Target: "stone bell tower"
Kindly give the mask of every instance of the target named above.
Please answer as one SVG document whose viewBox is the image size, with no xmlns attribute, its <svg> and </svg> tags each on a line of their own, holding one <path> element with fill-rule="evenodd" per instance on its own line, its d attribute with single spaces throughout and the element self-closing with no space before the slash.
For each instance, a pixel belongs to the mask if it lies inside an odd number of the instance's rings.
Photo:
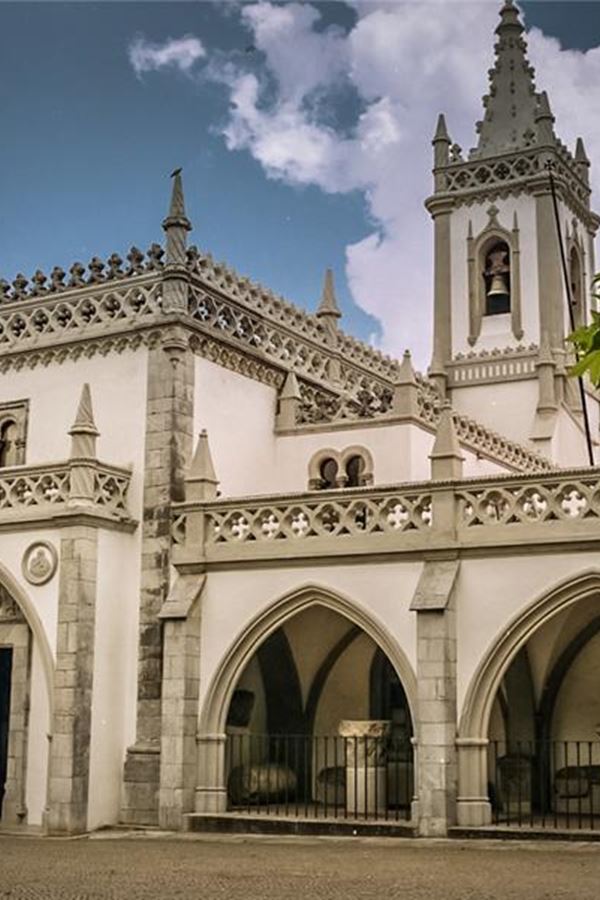
<svg viewBox="0 0 600 900">
<path fill-rule="evenodd" d="M 584 463 L 583 444 L 576 435 L 581 431 L 581 406 L 576 383 L 566 377 L 565 337 L 571 330 L 548 168 L 552 171 L 557 196 L 560 226 L 566 254 L 574 321 L 577 325 L 589 320 L 590 280 L 595 271 L 593 242 L 600 220 L 590 209 L 589 161 L 580 138 L 573 155 L 555 135 L 554 119 L 546 92 L 536 92 L 534 71 L 527 58 L 523 24 L 512 0 L 506 0 L 500 12 L 494 64 L 489 73 L 489 93 L 483 98 L 484 118 L 477 124 L 478 144 L 465 155 L 449 136 L 443 114 L 439 117 L 434 138 L 434 192 L 425 203 L 434 223 L 434 338 L 430 375 L 444 394 L 451 394 L 453 405 L 519 441 L 533 441 L 541 451 L 552 455 L 563 464 Z M 569 420 L 568 427 L 558 424 L 563 412 Z M 564 437 L 565 428 L 572 431 L 572 442 Z"/>
</svg>

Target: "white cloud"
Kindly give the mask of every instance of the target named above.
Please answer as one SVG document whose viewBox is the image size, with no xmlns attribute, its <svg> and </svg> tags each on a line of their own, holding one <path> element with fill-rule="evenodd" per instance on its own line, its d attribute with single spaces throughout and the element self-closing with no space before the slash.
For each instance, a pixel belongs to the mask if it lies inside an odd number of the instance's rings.
<svg viewBox="0 0 600 900">
<path fill-rule="evenodd" d="M 326 192 L 364 191 L 375 227 L 363 240 L 346 248 L 348 282 L 356 302 L 383 323 L 383 349 L 397 354 L 410 345 L 421 367 L 429 363 L 432 296 L 432 229 L 422 203 L 431 190 L 431 139 L 438 113 L 444 110 L 452 137 L 468 149 L 475 141 L 474 123 L 482 116 L 481 95 L 487 90 L 487 71 L 492 63 L 499 2 L 436 3 L 420 0 L 409 3 L 354 2 L 357 20 L 350 33 L 319 27 L 319 7 L 294 3 L 278 6 L 266 1 L 244 6 L 241 13 L 264 57 L 264 69 L 257 75 L 227 65 L 218 76 L 230 86 L 231 112 L 223 133 L 229 149 L 247 149 L 262 165 L 267 175 L 296 184 L 315 184 Z M 537 90 L 548 89 L 557 119 L 557 133 L 572 146 L 578 134 L 584 134 L 589 155 L 598 159 L 595 188 L 600 189 L 600 47 L 585 53 L 562 50 L 558 42 L 534 29 L 530 36 L 530 59 L 537 69 Z M 351 130 L 341 135 L 322 117 L 324 99 L 336 104 L 342 84 L 352 85 L 363 108 Z"/>
<path fill-rule="evenodd" d="M 494 29 L 498 21 L 499 0 L 473 2 L 420 0 L 409 2 L 353 2 L 357 20 L 348 33 L 337 27 L 323 28 L 318 5 L 293 2 L 277 4 L 262 0 L 235 9 L 251 33 L 257 52 L 249 62 L 218 56 L 209 63 L 205 74 L 222 82 L 229 89 L 230 113 L 221 132 L 230 150 L 246 150 L 261 164 L 267 176 L 293 184 L 314 185 L 329 193 L 363 190 L 374 229 L 360 241 L 346 248 L 346 273 L 355 302 L 382 321 L 382 348 L 397 355 L 408 345 L 422 368 L 429 362 L 432 300 L 432 228 L 422 203 L 431 190 L 431 139 L 438 113 L 444 110 L 452 138 L 468 149 L 475 143 L 475 123 L 482 115 L 481 95 L 487 90 L 487 72 L 493 61 Z M 548 90 L 557 120 L 557 134 L 572 147 L 578 134 L 584 135 L 589 157 L 599 161 L 592 173 L 600 190 L 600 46 L 586 53 L 562 50 L 558 42 L 534 29 L 529 36 L 531 62 L 536 66 L 537 88 Z M 137 73 L 173 65 L 186 72 L 206 53 L 197 37 L 188 36 L 156 46 L 140 38 L 130 46 L 130 60 Z M 355 92 L 355 121 L 341 132 L 331 114 L 350 89 Z"/>
<path fill-rule="evenodd" d="M 129 44 L 128 53 L 131 64 L 138 76 L 146 72 L 155 71 L 169 67 L 178 69 L 182 72 L 189 72 L 195 63 L 207 54 L 199 38 L 192 35 L 186 35 L 176 39 L 169 39 L 162 43 L 153 43 L 148 41 L 142 36 L 138 36 Z"/>
</svg>

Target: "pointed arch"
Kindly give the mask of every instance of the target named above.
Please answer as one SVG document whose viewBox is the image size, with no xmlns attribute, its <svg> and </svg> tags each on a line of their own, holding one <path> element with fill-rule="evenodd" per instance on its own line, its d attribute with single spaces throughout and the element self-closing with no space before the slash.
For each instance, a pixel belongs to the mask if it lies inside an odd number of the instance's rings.
<svg viewBox="0 0 600 900">
<path fill-rule="evenodd" d="M 503 677 L 519 651 L 540 627 L 560 612 L 579 601 L 600 593 L 600 569 L 590 569 L 562 580 L 551 589 L 545 592 L 511 620 L 489 647 L 471 679 L 465 698 L 459 726 L 459 740 L 486 739 L 492 705 Z"/>
<path fill-rule="evenodd" d="M 4 565 L 0 562 L 0 583 L 19 606 L 30 629 L 39 652 L 44 674 L 47 693 L 49 716 L 49 728 L 52 721 L 53 707 L 54 659 L 43 625 L 33 604 L 24 590 Z"/>
<path fill-rule="evenodd" d="M 230 700 L 238 680 L 246 665 L 261 644 L 278 628 L 295 615 L 312 606 L 323 606 L 343 616 L 366 633 L 387 656 L 398 675 L 406 693 L 412 720 L 416 722 L 416 677 L 407 656 L 386 628 L 368 611 L 354 601 L 333 589 L 316 584 L 306 584 L 280 597 L 254 617 L 238 636 L 224 656 L 209 686 L 200 712 L 199 735 L 222 735 L 225 731 L 226 718 Z"/>
</svg>

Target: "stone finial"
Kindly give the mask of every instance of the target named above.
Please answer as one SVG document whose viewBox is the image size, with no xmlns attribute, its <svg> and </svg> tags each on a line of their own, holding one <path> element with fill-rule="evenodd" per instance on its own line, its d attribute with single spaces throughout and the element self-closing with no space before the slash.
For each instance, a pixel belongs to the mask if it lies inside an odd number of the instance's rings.
<svg viewBox="0 0 600 900">
<path fill-rule="evenodd" d="M 289 371 L 284 382 L 279 399 L 279 403 L 277 417 L 277 427 L 280 429 L 290 429 L 296 426 L 298 419 L 298 413 L 300 409 L 302 401 L 302 397 L 297 377 L 293 371 Z"/>
<path fill-rule="evenodd" d="M 392 403 L 392 410 L 395 415 L 404 416 L 415 416 L 418 412 L 418 386 L 415 373 L 412 363 L 410 351 L 408 349 L 404 351 L 402 362 L 399 370 L 398 379 L 394 387 L 394 391 Z"/>
<path fill-rule="evenodd" d="M 444 113 L 440 113 L 438 117 L 435 134 L 432 140 L 432 144 L 434 148 L 434 168 L 448 166 L 450 159 L 450 149 L 452 142 L 447 129 Z"/>
<path fill-rule="evenodd" d="M 315 315 L 322 321 L 325 331 L 328 343 L 334 348 L 337 343 L 337 321 L 341 316 L 341 312 L 339 308 L 335 292 L 332 269 L 328 268 L 325 273 L 321 298 Z"/>
<path fill-rule="evenodd" d="M 525 29 L 520 19 L 518 9 L 511 0 L 506 0 L 500 12 L 501 21 L 496 30 L 497 35 L 505 33 L 510 29 L 510 31 L 521 34 Z"/>
<path fill-rule="evenodd" d="M 173 182 L 168 216 L 164 219 L 162 226 L 167 236 L 167 263 L 180 263 L 185 264 L 185 232 L 190 231 L 192 227 L 186 214 L 181 169 L 179 168 L 172 173 Z M 169 249 L 169 236 L 171 232 L 180 232 L 184 242 L 180 248 L 178 241 Z"/>
<path fill-rule="evenodd" d="M 543 90 L 538 96 L 535 119 L 538 143 L 543 144 L 553 144 L 557 141 L 554 132 L 554 123 L 555 119 L 552 113 L 547 93 Z"/>
<path fill-rule="evenodd" d="M 185 494 L 186 500 L 199 501 L 217 499 L 217 489 L 219 482 L 216 476 L 209 445 L 207 432 L 204 428 L 200 433 L 189 472 L 185 480 L 186 488 Z"/>
<path fill-rule="evenodd" d="M 84 383 L 82 388 L 74 422 L 68 433 L 71 437 L 71 458 L 96 458 L 96 440 L 99 434 L 94 419 L 90 387 L 88 383 Z"/>
<path fill-rule="evenodd" d="M 186 214 L 181 173 L 181 169 L 177 169 L 172 173 L 173 183 L 168 217 L 164 219 L 162 226 L 166 236 L 166 245 L 163 302 L 163 311 L 168 312 L 185 311 L 187 307 L 188 290 L 187 257 L 187 232 L 191 230 L 191 224 Z"/>
<path fill-rule="evenodd" d="M 537 100 L 534 79 L 534 71 L 526 56 L 527 45 L 523 35 L 524 29 L 517 7 L 511 2 L 506 2 L 500 12 L 500 22 L 496 29 L 498 40 L 495 46 L 495 63 L 489 74 L 490 85 L 488 93 L 483 100 L 485 110 L 484 119 L 478 124 L 479 138 L 478 145 L 471 155 L 473 159 L 493 156 L 529 146 L 534 132 Z"/>
<path fill-rule="evenodd" d="M 317 317 L 324 318 L 326 317 L 334 319 L 339 319 L 342 315 L 337 302 L 334 285 L 333 274 L 331 269 L 327 268 L 325 273 L 321 298 L 316 313 Z"/>
<path fill-rule="evenodd" d="M 434 443 L 430 456 L 431 462 L 431 474 L 433 480 L 457 479 L 462 477 L 464 457 L 461 452 L 454 425 L 452 408 L 449 401 L 444 401 L 442 405 Z"/>
<path fill-rule="evenodd" d="M 582 138 L 578 136 L 576 144 L 575 160 L 579 174 L 584 181 L 589 184 L 589 177 L 590 161 L 586 152 L 584 143 Z"/>
</svg>

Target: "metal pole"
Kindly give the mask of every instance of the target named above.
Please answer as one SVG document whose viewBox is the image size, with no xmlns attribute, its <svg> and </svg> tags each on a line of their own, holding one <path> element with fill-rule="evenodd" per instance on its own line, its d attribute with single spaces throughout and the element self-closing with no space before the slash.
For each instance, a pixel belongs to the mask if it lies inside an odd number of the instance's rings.
<svg viewBox="0 0 600 900">
<path fill-rule="evenodd" d="M 553 170 L 555 165 L 553 161 L 548 160 L 546 167 L 548 173 L 553 206 L 556 229 L 560 252 L 561 262 L 566 294 L 571 331 L 575 331 L 575 322 L 573 308 L 573 302 L 565 252 L 562 236 Z M 594 458 L 589 417 L 583 378 L 579 375 L 577 378 L 582 407 L 587 450 L 590 466 L 594 467 Z"/>
</svg>

